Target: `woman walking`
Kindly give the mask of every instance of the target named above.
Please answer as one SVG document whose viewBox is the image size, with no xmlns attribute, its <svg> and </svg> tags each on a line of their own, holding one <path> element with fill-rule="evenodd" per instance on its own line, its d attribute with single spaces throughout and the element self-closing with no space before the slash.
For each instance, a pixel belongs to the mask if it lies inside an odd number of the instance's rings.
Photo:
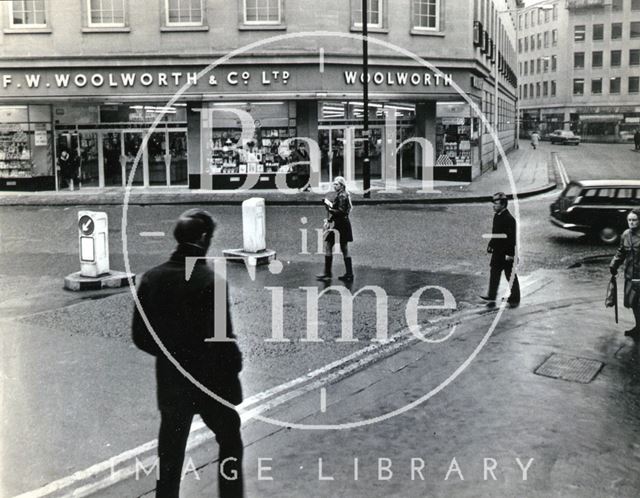
<svg viewBox="0 0 640 498">
<path fill-rule="evenodd" d="M 620 245 L 610 264 L 610 273 L 615 276 L 619 267 L 624 263 L 624 278 L 625 282 L 624 289 L 624 306 L 632 309 L 635 320 L 635 326 L 625 332 L 625 336 L 640 337 L 640 209 L 636 208 L 629 212 L 627 219 L 629 228 L 622 234 Z"/>
<path fill-rule="evenodd" d="M 327 222 L 325 223 L 324 244 L 325 259 L 324 272 L 316 276 L 318 280 L 330 280 L 332 276 L 333 247 L 338 242 L 344 259 L 346 273 L 338 279 L 345 281 L 352 281 L 354 277 L 352 265 L 352 259 L 349 254 L 348 243 L 353 241 L 352 229 L 349 217 L 352 206 L 351 198 L 346 188 L 346 183 L 344 177 L 338 176 L 334 178 L 333 187 L 336 193 L 333 203 L 325 197 L 324 204 L 328 212 Z M 336 242 L 336 233 L 339 239 Z"/>
</svg>

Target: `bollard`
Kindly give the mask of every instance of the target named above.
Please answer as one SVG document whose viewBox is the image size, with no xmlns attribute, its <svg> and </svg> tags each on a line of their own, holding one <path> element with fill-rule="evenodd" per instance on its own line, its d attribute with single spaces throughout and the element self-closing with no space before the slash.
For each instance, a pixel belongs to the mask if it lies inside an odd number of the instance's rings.
<svg viewBox="0 0 640 498">
<path fill-rule="evenodd" d="M 107 212 L 79 211 L 78 216 L 77 236 L 79 249 L 80 271 L 70 274 L 64 278 L 64 287 L 69 290 L 77 291 L 86 290 L 95 290 L 122 287 L 128 284 L 130 277 L 135 283 L 135 275 L 117 271 L 111 271 L 109 262 L 108 219 Z"/>
<path fill-rule="evenodd" d="M 243 246 L 241 249 L 232 249 L 223 251 L 224 256 L 230 259 L 231 261 L 242 262 L 249 266 L 254 266 L 266 264 L 275 259 L 276 251 L 266 249 L 266 215 L 265 200 L 262 198 L 255 197 L 242 202 Z"/>
</svg>

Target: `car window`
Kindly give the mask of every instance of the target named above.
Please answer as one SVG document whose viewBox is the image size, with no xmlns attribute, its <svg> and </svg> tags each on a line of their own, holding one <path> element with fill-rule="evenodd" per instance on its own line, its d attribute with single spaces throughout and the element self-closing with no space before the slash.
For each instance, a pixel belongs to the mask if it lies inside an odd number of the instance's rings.
<svg viewBox="0 0 640 498">
<path fill-rule="evenodd" d="M 588 198 L 594 197 L 596 196 L 597 190 L 595 189 L 588 189 L 584 191 L 583 196 L 586 197 L 590 197 Z"/>
<path fill-rule="evenodd" d="M 600 199 L 609 198 L 614 198 L 616 194 L 616 190 L 612 188 L 603 188 L 598 190 L 597 195 L 596 197 Z"/>
<path fill-rule="evenodd" d="M 581 186 L 573 184 L 568 186 L 564 194 L 564 197 L 573 198 L 574 198 L 579 195 L 581 190 Z"/>
<path fill-rule="evenodd" d="M 617 197 L 619 198 L 626 199 L 630 199 L 635 197 L 636 195 L 636 191 L 635 193 L 634 189 L 628 188 L 621 188 L 618 190 Z"/>
</svg>

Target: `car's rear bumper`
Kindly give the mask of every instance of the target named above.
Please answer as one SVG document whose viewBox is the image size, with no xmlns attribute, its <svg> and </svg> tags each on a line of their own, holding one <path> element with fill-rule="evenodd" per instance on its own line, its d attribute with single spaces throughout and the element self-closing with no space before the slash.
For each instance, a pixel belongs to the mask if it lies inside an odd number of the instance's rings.
<svg viewBox="0 0 640 498">
<path fill-rule="evenodd" d="M 554 217 L 555 216 L 550 216 L 551 223 L 561 228 L 572 231 L 583 232 L 587 232 L 591 230 L 590 226 L 564 222 Z"/>
</svg>

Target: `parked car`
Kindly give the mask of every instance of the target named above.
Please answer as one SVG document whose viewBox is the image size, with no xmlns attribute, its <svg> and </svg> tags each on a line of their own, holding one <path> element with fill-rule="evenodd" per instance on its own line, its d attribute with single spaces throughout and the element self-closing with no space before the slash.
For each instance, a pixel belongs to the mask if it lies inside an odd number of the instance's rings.
<svg viewBox="0 0 640 498">
<path fill-rule="evenodd" d="M 558 198 L 550 205 L 551 216 L 550 220 L 555 225 L 565 229 L 593 235 L 606 244 L 617 244 L 621 234 L 627 227 L 626 217 L 630 209 L 640 207 L 640 180 L 585 180 L 570 182 Z"/>
<path fill-rule="evenodd" d="M 580 141 L 580 136 L 576 135 L 571 131 L 561 130 L 556 130 L 548 136 L 549 137 L 551 144 L 572 145 L 579 145 Z"/>
</svg>

